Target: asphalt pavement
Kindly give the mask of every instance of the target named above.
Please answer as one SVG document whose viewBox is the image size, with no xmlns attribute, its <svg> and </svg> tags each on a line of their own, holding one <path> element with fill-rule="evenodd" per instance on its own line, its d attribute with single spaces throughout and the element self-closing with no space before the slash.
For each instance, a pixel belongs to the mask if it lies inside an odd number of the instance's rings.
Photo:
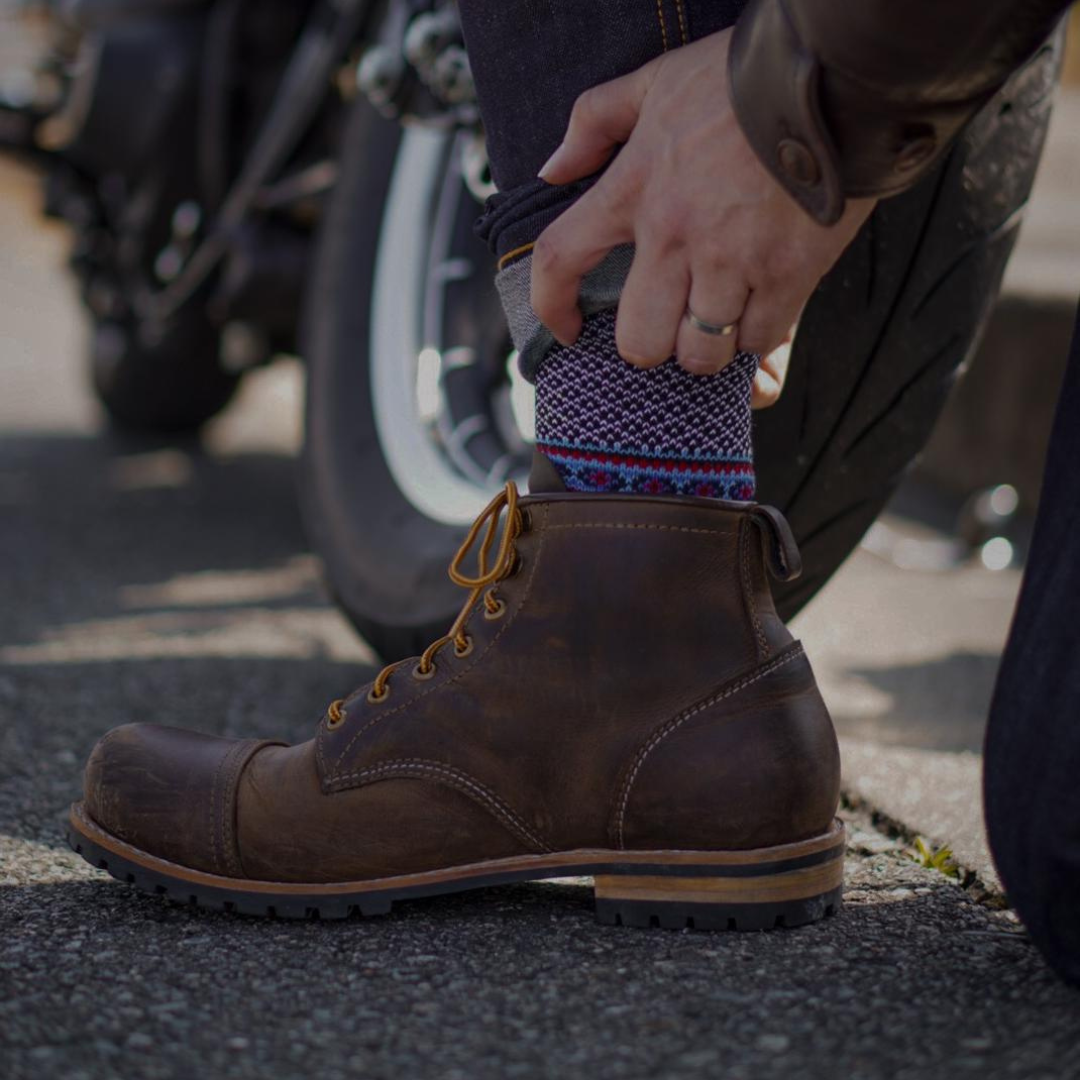
<svg viewBox="0 0 1080 1080">
<path fill-rule="evenodd" d="M 521 885 L 401 905 L 387 917 L 330 924 L 269 922 L 191 910 L 136 893 L 71 855 L 61 837 L 66 807 L 79 793 L 82 760 L 104 730 L 133 718 L 230 734 L 305 739 L 328 702 L 370 676 L 373 657 L 326 598 L 296 514 L 292 457 L 298 438 L 299 366 L 286 360 L 252 378 L 234 408 L 197 445 L 168 446 L 119 440 L 104 433 L 81 366 L 83 326 L 63 269 L 64 231 L 36 218 L 34 178 L 0 162 L 0 943 L 0 1075 L 11 1080 L 111 1078 L 596 1077 L 993 1077 L 1080 1077 L 1080 995 L 1056 981 L 998 895 L 917 864 L 904 820 L 876 827 L 874 785 L 847 814 L 852 828 L 845 907 L 840 916 L 798 931 L 745 934 L 644 931 L 595 925 L 587 881 Z M 921 759 L 891 770 L 890 747 L 954 754 L 974 748 L 1015 588 L 1015 571 L 911 571 L 864 550 L 799 622 L 842 732 L 884 757 L 886 782 L 903 785 Z"/>
</svg>

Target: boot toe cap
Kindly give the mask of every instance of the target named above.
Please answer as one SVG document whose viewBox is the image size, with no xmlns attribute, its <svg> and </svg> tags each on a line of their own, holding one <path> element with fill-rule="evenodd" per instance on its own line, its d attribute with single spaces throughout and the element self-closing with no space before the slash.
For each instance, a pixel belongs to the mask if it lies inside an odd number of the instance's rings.
<svg viewBox="0 0 1080 1080">
<path fill-rule="evenodd" d="M 265 743 L 234 740 L 140 722 L 115 728 L 95 744 L 84 773 L 84 810 L 96 824 L 119 839 L 145 853 L 178 864 L 226 876 L 242 876 L 235 836 L 235 798 L 237 782 L 248 760 Z"/>
</svg>

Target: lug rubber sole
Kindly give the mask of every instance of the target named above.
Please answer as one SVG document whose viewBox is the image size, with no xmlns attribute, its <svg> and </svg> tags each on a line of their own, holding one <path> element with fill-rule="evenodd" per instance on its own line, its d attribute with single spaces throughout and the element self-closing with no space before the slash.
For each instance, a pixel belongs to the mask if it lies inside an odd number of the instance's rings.
<svg viewBox="0 0 1080 1080">
<path fill-rule="evenodd" d="M 67 840 L 73 850 L 94 866 L 143 891 L 192 906 L 247 915 L 302 919 L 331 919 L 388 914 L 395 902 L 517 882 L 572 876 L 593 876 L 597 921 L 610 925 L 708 930 L 758 930 L 805 925 L 838 912 L 841 904 L 845 842 L 844 824 L 837 819 L 827 833 L 813 839 L 772 848 L 727 852 L 583 850 L 501 859 L 415 874 L 344 883 L 269 882 L 218 876 L 163 860 L 129 845 L 96 825 L 78 802 L 71 807 Z"/>
</svg>

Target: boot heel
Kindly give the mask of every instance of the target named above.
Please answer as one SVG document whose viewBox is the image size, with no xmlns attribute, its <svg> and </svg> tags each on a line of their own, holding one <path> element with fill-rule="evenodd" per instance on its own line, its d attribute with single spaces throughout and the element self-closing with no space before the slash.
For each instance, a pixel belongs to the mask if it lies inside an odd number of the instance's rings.
<svg viewBox="0 0 1080 1080">
<path fill-rule="evenodd" d="M 730 853 L 728 862 L 688 866 L 684 852 L 678 864 L 657 862 L 620 867 L 618 873 L 596 874 L 594 882 L 597 921 L 609 925 L 707 930 L 760 930 L 801 926 L 834 914 L 841 908 L 843 883 L 843 833 L 838 844 L 802 857 L 789 855 L 775 860 L 761 859 L 761 852 L 746 853 L 756 859 L 736 862 L 737 853 Z M 700 853 L 703 860 L 711 853 Z"/>
</svg>

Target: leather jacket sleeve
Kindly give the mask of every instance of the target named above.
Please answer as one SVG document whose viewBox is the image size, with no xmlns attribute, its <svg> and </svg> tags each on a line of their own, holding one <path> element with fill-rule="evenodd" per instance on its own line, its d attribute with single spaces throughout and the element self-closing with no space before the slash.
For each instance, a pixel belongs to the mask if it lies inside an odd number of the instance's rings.
<svg viewBox="0 0 1080 1080">
<path fill-rule="evenodd" d="M 774 176 L 818 222 L 828 225 L 840 218 L 846 196 L 886 196 L 910 187 L 938 160 L 966 123 L 1048 36 L 1071 0 L 751 0 L 736 25 L 731 46 L 729 71 L 733 104 L 740 124 L 759 157 Z"/>
</svg>

